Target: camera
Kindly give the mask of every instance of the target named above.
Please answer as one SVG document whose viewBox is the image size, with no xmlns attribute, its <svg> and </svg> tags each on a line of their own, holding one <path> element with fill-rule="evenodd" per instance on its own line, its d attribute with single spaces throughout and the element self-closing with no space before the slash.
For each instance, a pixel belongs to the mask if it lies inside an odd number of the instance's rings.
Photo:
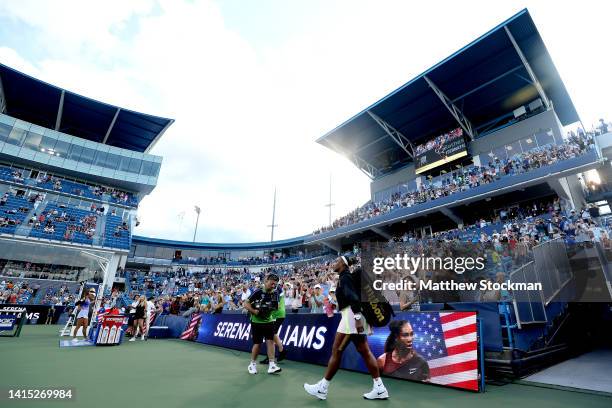
<svg viewBox="0 0 612 408">
<path fill-rule="evenodd" d="M 272 311 L 278 309 L 278 299 L 271 299 L 267 298 L 269 299 L 264 299 L 254 302 L 252 306 L 259 311 L 257 316 L 262 319 L 267 319 L 270 315 Z"/>
</svg>

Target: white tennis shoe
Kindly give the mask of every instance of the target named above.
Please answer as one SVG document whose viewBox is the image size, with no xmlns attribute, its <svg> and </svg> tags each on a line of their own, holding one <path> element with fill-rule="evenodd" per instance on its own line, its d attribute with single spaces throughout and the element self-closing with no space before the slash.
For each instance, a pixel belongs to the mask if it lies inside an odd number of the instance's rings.
<svg viewBox="0 0 612 408">
<path fill-rule="evenodd" d="M 321 400 L 326 400 L 328 392 L 328 390 L 324 388 L 321 384 L 321 382 L 319 382 L 315 384 L 304 384 L 304 388 L 307 393 Z"/>
<path fill-rule="evenodd" d="M 363 398 L 370 400 L 381 399 L 385 399 L 389 398 L 388 392 L 383 384 L 379 384 L 381 385 L 374 385 L 372 390 L 370 392 L 363 394 Z"/>
<path fill-rule="evenodd" d="M 273 361 L 272 360 L 269 364 L 268 370 L 268 374 L 274 374 L 279 373 L 283 370 Z"/>
</svg>

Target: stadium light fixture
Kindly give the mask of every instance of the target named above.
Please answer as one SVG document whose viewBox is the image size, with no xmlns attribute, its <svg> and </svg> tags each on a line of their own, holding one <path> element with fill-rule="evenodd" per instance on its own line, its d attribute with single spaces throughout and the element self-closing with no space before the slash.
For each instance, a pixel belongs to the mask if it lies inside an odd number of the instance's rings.
<svg viewBox="0 0 612 408">
<path fill-rule="evenodd" d="M 193 241 L 191 242 L 195 242 L 197 232 L 199 221 L 199 217 L 201 212 L 201 208 L 197 205 L 196 206 L 195 204 L 194 209 L 197 215 L 195 228 L 194 232 Z"/>
</svg>

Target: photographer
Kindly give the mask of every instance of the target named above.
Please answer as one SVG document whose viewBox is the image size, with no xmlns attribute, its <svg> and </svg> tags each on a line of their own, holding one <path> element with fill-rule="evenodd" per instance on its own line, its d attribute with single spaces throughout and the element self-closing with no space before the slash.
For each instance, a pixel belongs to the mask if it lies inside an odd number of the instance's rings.
<svg viewBox="0 0 612 408">
<path fill-rule="evenodd" d="M 284 287 L 278 287 L 279 297 L 279 304 L 278 308 L 271 313 L 272 317 L 275 319 L 273 323 L 274 327 L 274 343 L 279 351 L 279 356 L 276 360 L 279 362 L 284 360 L 286 356 L 286 351 L 280 338 L 278 334 L 286 316 L 286 303 L 285 298 L 290 284 L 286 283 Z M 267 356 L 265 359 L 260 362 L 263 364 L 269 364 L 269 360 Z"/>
<path fill-rule="evenodd" d="M 274 321 L 276 320 L 275 314 L 279 307 L 279 292 L 276 287 L 279 281 L 278 275 L 271 273 L 266 277 L 262 288 L 254 291 L 244 303 L 244 308 L 250 313 L 251 327 L 251 334 L 253 341 L 253 345 L 251 355 L 251 361 L 248 367 L 249 374 L 257 374 L 256 359 L 260 350 L 260 346 L 264 339 L 266 340 L 267 352 L 269 362 L 268 373 L 272 374 L 280 372 L 281 368 L 276 364 L 274 338 L 275 332 Z"/>
</svg>

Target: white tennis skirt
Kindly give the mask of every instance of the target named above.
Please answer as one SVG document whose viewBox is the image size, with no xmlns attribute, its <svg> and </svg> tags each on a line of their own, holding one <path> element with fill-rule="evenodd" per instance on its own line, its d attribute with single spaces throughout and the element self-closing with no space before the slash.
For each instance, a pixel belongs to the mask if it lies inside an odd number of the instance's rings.
<svg viewBox="0 0 612 408">
<path fill-rule="evenodd" d="M 338 327 L 337 332 L 345 334 L 358 334 L 355 324 L 354 313 L 350 307 L 346 307 L 340 311 L 341 316 L 341 320 Z M 373 331 L 367 321 L 362 317 L 363 324 L 364 330 L 361 334 L 372 335 Z"/>
</svg>

